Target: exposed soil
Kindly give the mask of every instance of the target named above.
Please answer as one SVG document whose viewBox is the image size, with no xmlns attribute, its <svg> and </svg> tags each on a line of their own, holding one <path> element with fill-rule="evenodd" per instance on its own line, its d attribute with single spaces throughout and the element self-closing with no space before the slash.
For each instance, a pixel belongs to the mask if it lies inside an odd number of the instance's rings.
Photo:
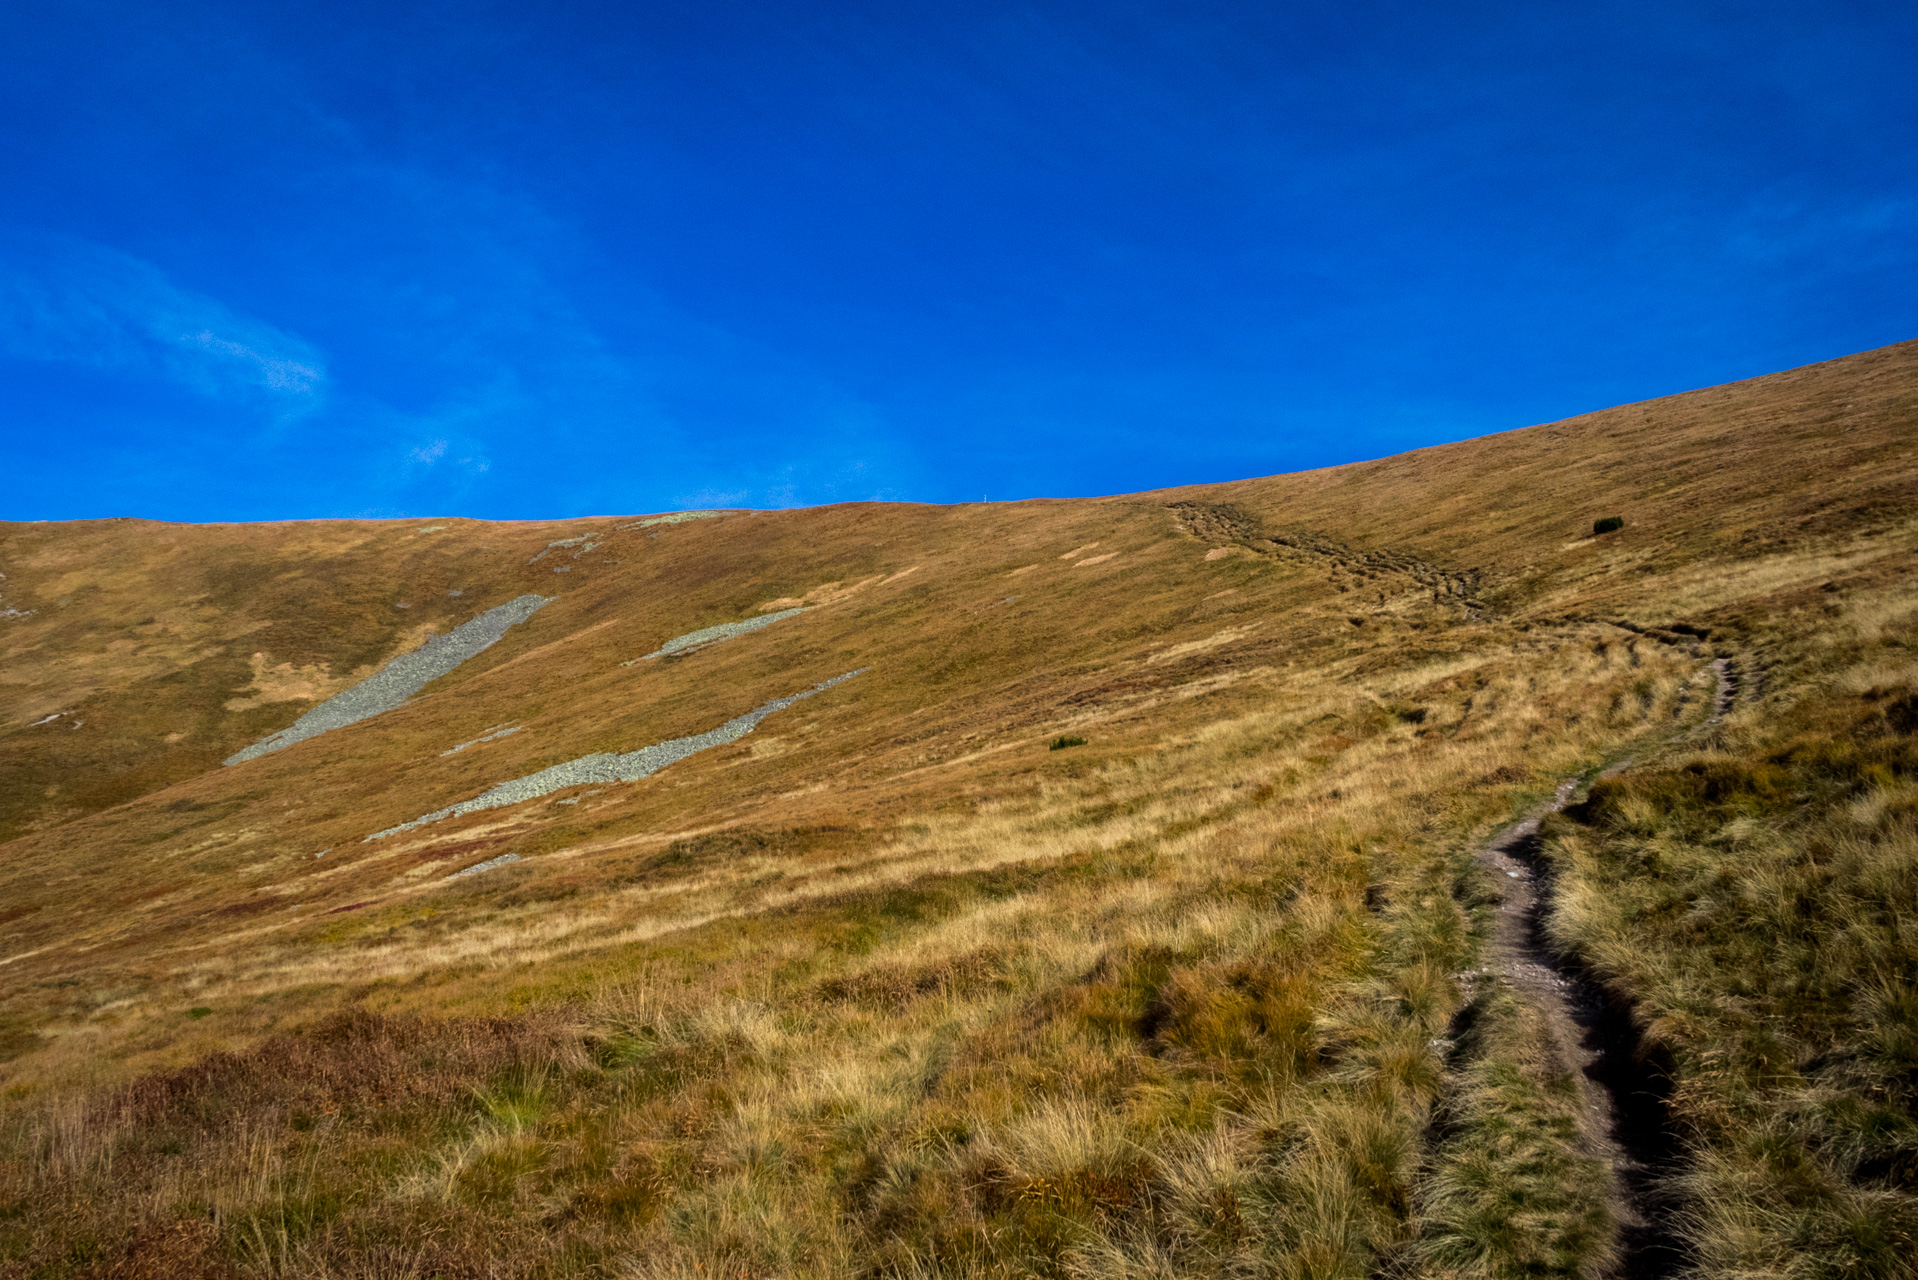
<svg viewBox="0 0 1918 1280">
<path fill-rule="evenodd" d="M 1720 657 L 1711 664 L 1717 680 L 1712 713 L 1706 722 L 1707 727 L 1724 718 L 1730 711 L 1738 695 L 1740 686 L 1739 674 L 1728 659 Z"/>
<path fill-rule="evenodd" d="M 1611 1199 L 1620 1231 L 1615 1275 L 1636 1280 L 1658 1280 L 1681 1273 L 1690 1260 L 1674 1222 L 1675 1207 L 1663 1190 L 1683 1154 L 1669 1116 L 1672 1082 L 1669 1065 L 1646 1045 L 1630 1007 L 1607 991 L 1574 955 L 1566 955 L 1553 944 L 1546 929 L 1553 889 L 1549 866 L 1541 856 L 1540 823 L 1546 814 L 1563 809 L 1580 787 L 1580 779 L 1564 781 L 1543 810 L 1501 831 L 1479 851 L 1478 861 L 1497 875 L 1503 886 L 1487 957 L 1491 967 L 1504 975 L 1542 1013 L 1562 1064 L 1581 1076 L 1582 1130 L 1587 1151 L 1612 1169 Z M 1736 677 L 1728 658 L 1711 663 L 1717 683 L 1707 727 L 1727 715 L 1737 695 Z M 1606 772 L 1616 772 L 1630 765 L 1627 759 Z"/>
<path fill-rule="evenodd" d="M 1581 1075 L 1582 1130 L 1587 1151 L 1612 1170 L 1611 1202 L 1620 1230 L 1616 1275 L 1641 1280 L 1677 1275 L 1688 1258 L 1671 1222 L 1671 1206 L 1659 1193 L 1658 1182 L 1671 1171 L 1679 1152 L 1669 1121 L 1670 1077 L 1664 1065 L 1648 1052 L 1629 1008 L 1610 997 L 1576 960 L 1556 950 L 1544 930 L 1552 891 L 1548 868 L 1540 856 L 1540 814 L 1508 828 L 1482 849 L 1479 859 L 1505 882 L 1490 949 L 1490 966 L 1502 973 L 1542 1013 L 1562 1064 Z M 1564 807 L 1578 785 L 1575 781 L 1562 784 L 1547 812 Z"/>
<path fill-rule="evenodd" d="M 1360 583 L 1399 574 L 1432 591 L 1434 601 L 1451 597 L 1478 611 L 1485 607 L 1476 597 L 1483 575 L 1479 570 L 1450 571 L 1401 550 L 1364 550 L 1314 529 L 1266 530 L 1257 516 L 1242 506 L 1184 500 L 1166 506 L 1181 528 L 1218 549 L 1236 546 L 1264 556 L 1289 553 L 1315 559 Z"/>
</svg>

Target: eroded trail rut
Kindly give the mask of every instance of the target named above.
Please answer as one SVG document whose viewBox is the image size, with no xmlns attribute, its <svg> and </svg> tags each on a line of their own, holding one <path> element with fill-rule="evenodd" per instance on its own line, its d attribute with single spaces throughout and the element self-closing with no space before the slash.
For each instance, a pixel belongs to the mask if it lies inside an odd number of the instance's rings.
<svg viewBox="0 0 1918 1280">
<path fill-rule="evenodd" d="M 1582 785 L 1580 778 L 1564 782 L 1543 810 L 1501 831 L 1479 850 L 1478 861 L 1496 874 L 1503 888 L 1486 960 L 1541 1012 L 1562 1064 L 1579 1075 L 1583 1138 L 1588 1152 L 1611 1169 L 1611 1200 L 1619 1226 L 1618 1259 L 1612 1274 L 1632 1280 L 1656 1280 L 1683 1272 L 1690 1259 L 1673 1221 L 1675 1208 L 1661 1187 L 1682 1154 L 1670 1117 L 1671 1079 L 1666 1065 L 1647 1049 L 1629 1008 L 1611 997 L 1577 959 L 1554 946 L 1545 928 L 1553 893 L 1550 868 L 1541 855 L 1540 824 L 1546 815 L 1563 809 Z M 1717 683 L 1707 727 L 1727 714 L 1736 696 L 1736 681 L 1727 659 L 1712 662 Z M 1630 765 L 1628 758 L 1605 772 L 1617 773 Z"/>
</svg>

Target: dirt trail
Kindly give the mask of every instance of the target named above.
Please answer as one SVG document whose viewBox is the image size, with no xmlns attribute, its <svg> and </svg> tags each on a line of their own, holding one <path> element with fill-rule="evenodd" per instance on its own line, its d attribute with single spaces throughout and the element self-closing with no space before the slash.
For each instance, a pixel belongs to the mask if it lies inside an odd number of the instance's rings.
<svg viewBox="0 0 1918 1280">
<path fill-rule="evenodd" d="M 1479 850 L 1478 861 L 1497 875 L 1503 887 L 1486 958 L 1490 968 L 1505 975 L 1542 1014 L 1561 1062 L 1581 1077 L 1582 1132 L 1588 1152 L 1611 1168 L 1611 1200 L 1620 1231 L 1618 1258 L 1613 1274 L 1633 1280 L 1654 1280 L 1679 1274 L 1688 1263 L 1687 1252 L 1672 1223 L 1673 1207 L 1659 1186 L 1682 1154 L 1669 1117 L 1670 1073 L 1647 1049 L 1629 1008 L 1611 997 L 1574 957 L 1563 954 L 1551 942 L 1545 928 L 1553 890 L 1549 868 L 1541 856 L 1540 824 L 1546 815 L 1563 809 L 1581 787 L 1581 778 L 1562 782 L 1551 801 L 1537 813 L 1501 831 Z M 1716 723 L 1730 711 L 1737 694 L 1737 680 L 1727 658 L 1710 664 L 1717 680 L 1712 709 L 1700 729 Z M 1631 764 L 1629 757 L 1607 769 L 1602 776 L 1618 773 Z"/>
<path fill-rule="evenodd" d="M 1181 528 L 1216 547 L 1239 546 L 1263 556 L 1304 556 L 1347 576 L 1347 585 L 1364 583 L 1387 575 L 1400 575 L 1431 591 L 1435 602 L 1448 597 L 1478 612 L 1487 607 L 1475 597 L 1483 577 L 1479 570 L 1449 571 L 1408 553 L 1386 550 L 1363 550 L 1314 530 L 1296 529 L 1267 532 L 1253 513 L 1235 505 L 1184 501 L 1166 507 Z"/>
</svg>

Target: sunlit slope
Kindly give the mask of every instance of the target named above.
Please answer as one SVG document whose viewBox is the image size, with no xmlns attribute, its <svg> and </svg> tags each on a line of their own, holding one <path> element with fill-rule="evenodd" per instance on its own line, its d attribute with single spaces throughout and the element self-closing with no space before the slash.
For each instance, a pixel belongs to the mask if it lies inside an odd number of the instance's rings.
<svg viewBox="0 0 1918 1280">
<path fill-rule="evenodd" d="M 0 661 L 0 839 L 95 811 L 213 768 L 231 752 L 290 723 L 301 709 L 371 673 L 388 659 L 514 593 L 520 559 L 508 525 L 477 537 L 456 538 L 479 527 L 458 521 L 387 524 L 331 522 L 245 526 L 178 526 L 131 520 L 5 526 L 0 538 L 0 613 Z"/>
<path fill-rule="evenodd" d="M 1084 828 L 1108 843 L 1151 839 L 1227 813 L 1280 785 L 1249 762 L 1282 741 L 1321 761 L 1361 739 L 1354 723 L 1406 710 L 1402 735 L 1470 733 L 1488 672 L 1574 670 L 1556 651 L 1607 643 L 1591 618 L 1710 632 L 1899 554 L 1911 540 L 1918 347 L 1908 344 L 1820 366 L 1406 456 L 1308 474 L 1120 498 L 947 507 L 864 504 L 648 524 L 636 516 L 524 525 L 442 520 L 191 527 L 124 521 L 8 526 L 0 536 L 0 672 L 0 816 L 13 836 L 0 863 L 0 1010 L 20 1052 L 42 1032 L 137 1027 L 185 1007 L 571 957 L 926 873 L 1058 856 Z M 228 768 L 223 761 L 425 640 L 529 592 L 553 601 L 399 708 Z M 565 762 L 686 739 L 851 672 L 859 673 L 643 780 L 579 786 L 369 841 L 369 837 Z M 1707 654 L 1669 630 L 1671 644 L 1632 651 L 1638 678 L 1680 680 Z M 675 636 L 804 607 L 767 627 L 679 654 L 647 659 Z M 1606 669 L 1536 714 L 1577 724 L 1626 672 Z M 1503 726 L 1486 775 L 1529 779 L 1529 732 Z M 1184 750 L 1184 772 L 1116 791 L 1101 770 L 1154 766 Z M 1628 735 L 1587 721 L 1550 750 L 1584 752 Z M 1294 718 L 1216 748 L 1220 733 L 1283 704 Z M 1622 514 L 1623 531 L 1594 540 L 1592 519 Z M 1006 805 L 1026 818 L 983 836 Z M 1060 734 L 1089 738 L 1089 747 L 1049 751 Z M 1429 723 L 1410 714 L 1443 692 Z"/>
<path fill-rule="evenodd" d="M 1156 504 L 1039 504 L 951 509 L 864 507 L 718 518 L 643 531 L 597 521 L 537 530 L 379 531 L 405 553 L 423 537 L 441 539 L 449 561 L 489 553 L 515 569 L 476 605 L 530 589 L 558 597 L 494 646 L 399 709 L 226 769 L 215 762 L 161 792 L 16 839 L 0 889 L 14 906 L 7 953 L 35 952 L 17 965 L 98 968 L 103 943 L 116 955 L 169 954 L 215 944 L 224 968 L 242 939 L 268 940 L 328 912 L 418 889 L 456 868 L 536 843 L 553 848 L 582 838 L 655 844 L 776 809 L 780 824 L 854 824 L 877 832 L 895 812 L 925 813 L 976 799 L 1049 758 L 1048 737 L 1097 731 L 1103 750 L 1146 749 L 1168 730 L 1218 713 L 1192 704 L 1202 693 L 1228 698 L 1253 675 L 1315 653 L 1393 644 L 1385 629 L 1363 634 L 1321 608 L 1328 593 L 1321 575 L 1208 553 Z M 739 714 L 855 670 L 852 681 L 770 718 L 749 737 L 596 796 L 573 794 L 369 843 L 364 837 L 481 793 L 494 783 L 597 752 L 626 752 L 711 730 Z M 805 602 L 813 607 L 766 628 L 679 656 L 643 660 L 673 636 Z M 282 700 L 273 719 L 242 710 L 205 753 L 218 758 L 293 720 L 309 703 Z M 277 650 L 259 622 L 237 624 L 264 669 L 324 667 L 323 649 Z M 56 721 L 15 731 L 61 745 L 97 726 Z M 1436 625 L 1439 616 L 1407 580 L 1404 627 Z M 554 541 L 606 533 L 594 551 L 533 560 Z M 418 605 L 422 572 L 392 592 Z M 207 697 L 243 696 L 243 675 Z M 243 538 L 246 530 L 193 531 L 188 536 Z"/>
<path fill-rule="evenodd" d="M 1485 573 L 1484 598 L 1508 616 L 1540 618 L 1566 611 L 1646 611 L 1643 620 L 1662 621 L 1748 597 L 1768 557 L 1817 551 L 1841 557 L 1872 553 L 1867 540 L 1890 534 L 1909 521 L 1918 484 L 1918 343 L 1908 342 L 1833 361 L 1483 438 L 1325 470 L 1167 492 L 1164 497 L 1234 503 L 1269 534 L 1332 534 L 1357 551 L 1408 553 Z M 1623 516 L 1626 528 L 1601 540 L 1590 537 L 1594 517 Z"/>
</svg>

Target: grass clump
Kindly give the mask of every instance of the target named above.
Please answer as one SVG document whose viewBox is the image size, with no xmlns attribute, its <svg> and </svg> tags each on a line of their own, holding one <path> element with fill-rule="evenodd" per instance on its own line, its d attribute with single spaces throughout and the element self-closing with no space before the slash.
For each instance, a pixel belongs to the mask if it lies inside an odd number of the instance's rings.
<svg viewBox="0 0 1918 1280">
<path fill-rule="evenodd" d="M 1154 757 L 1048 780 L 1035 801 L 902 825 L 889 841 L 819 828 L 686 834 L 655 854 L 607 858 L 623 892 L 736 892 L 763 869 L 876 859 L 821 893 L 572 961 L 563 1004 L 503 1018 L 436 1021 L 354 1015 L 109 1094 L 19 1098 L 0 1114 L 0 1265 L 54 1277 L 135 1264 L 147 1238 L 181 1239 L 172 1273 L 792 1276 L 1243 1274 L 1362 1279 L 1421 1256 L 1440 1117 L 1460 1086 L 1443 1050 L 1476 944 L 1468 903 L 1456 893 L 1461 830 L 1493 820 L 1506 804 L 1489 735 L 1526 732 L 1543 770 L 1568 768 L 1640 711 L 1603 712 L 1643 674 L 1623 653 L 1579 644 L 1485 666 L 1466 691 L 1419 671 L 1373 694 L 1332 688 Z M 1425 708 L 1454 734 L 1412 734 L 1380 702 Z M 1532 727 L 1539 689 L 1591 711 Z M 1496 1229 L 1467 1214 L 1447 1239 Z M 93 1263 L 60 1262 L 88 1240 Z"/>
<path fill-rule="evenodd" d="M 1918 744 L 1886 715 L 1908 693 L 1911 670 L 1903 656 L 1917 637 L 1907 614 L 1905 626 L 1881 631 L 1874 642 L 1818 646 L 1773 671 L 1788 680 L 1790 705 L 1771 721 L 1751 719 L 1668 761 L 1597 785 L 1590 799 L 1550 826 L 1547 848 L 1562 884 L 1551 932 L 1637 1008 L 1648 1041 L 1674 1063 L 1673 1114 L 1690 1153 L 1680 1184 L 1683 1226 L 1702 1277 L 1773 1275 L 1907 1277 L 1918 1238 L 1918 1000 L 1911 995 L 1918 970 Z M 1905 673 L 1889 687 L 1878 680 L 1885 670 Z"/>
<path fill-rule="evenodd" d="M 591 1089 L 579 1031 L 545 1017 L 436 1022 L 349 1012 L 241 1054 L 216 1054 L 184 1070 L 155 1075 L 89 1099 L 61 1099 L 42 1109 L 12 1109 L 0 1127 L 0 1273 L 51 1277 L 330 1274 L 372 1267 L 404 1244 L 419 1274 L 484 1274 L 523 1259 L 549 1258 L 578 1232 L 544 1233 L 536 1202 L 546 1196 L 565 1204 L 603 1176 L 594 1162 L 593 1125 L 580 1123 L 576 1105 Z"/>
<path fill-rule="evenodd" d="M 1578 1078 L 1554 1054 L 1537 1015 L 1503 979 L 1487 976 L 1472 1003 L 1461 1013 L 1459 1041 L 1454 1051 L 1458 1088 L 1440 1109 L 1436 1158 L 1419 1197 L 1421 1236 L 1409 1255 L 1434 1274 L 1512 1280 L 1522 1277 L 1597 1277 L 1614 1263 L 1612 1213 L 1606 1199 L 1610 1172 L 1584 1148 Z"/>
<path fill-rule="evenodd" d="M 1049 746 L 1050 750 L 1057 751 L 1087 745 L 1089 741 L 1083 737 L 1067 735 L 1061 735 L 1053 740 Z"/>
</svg>

